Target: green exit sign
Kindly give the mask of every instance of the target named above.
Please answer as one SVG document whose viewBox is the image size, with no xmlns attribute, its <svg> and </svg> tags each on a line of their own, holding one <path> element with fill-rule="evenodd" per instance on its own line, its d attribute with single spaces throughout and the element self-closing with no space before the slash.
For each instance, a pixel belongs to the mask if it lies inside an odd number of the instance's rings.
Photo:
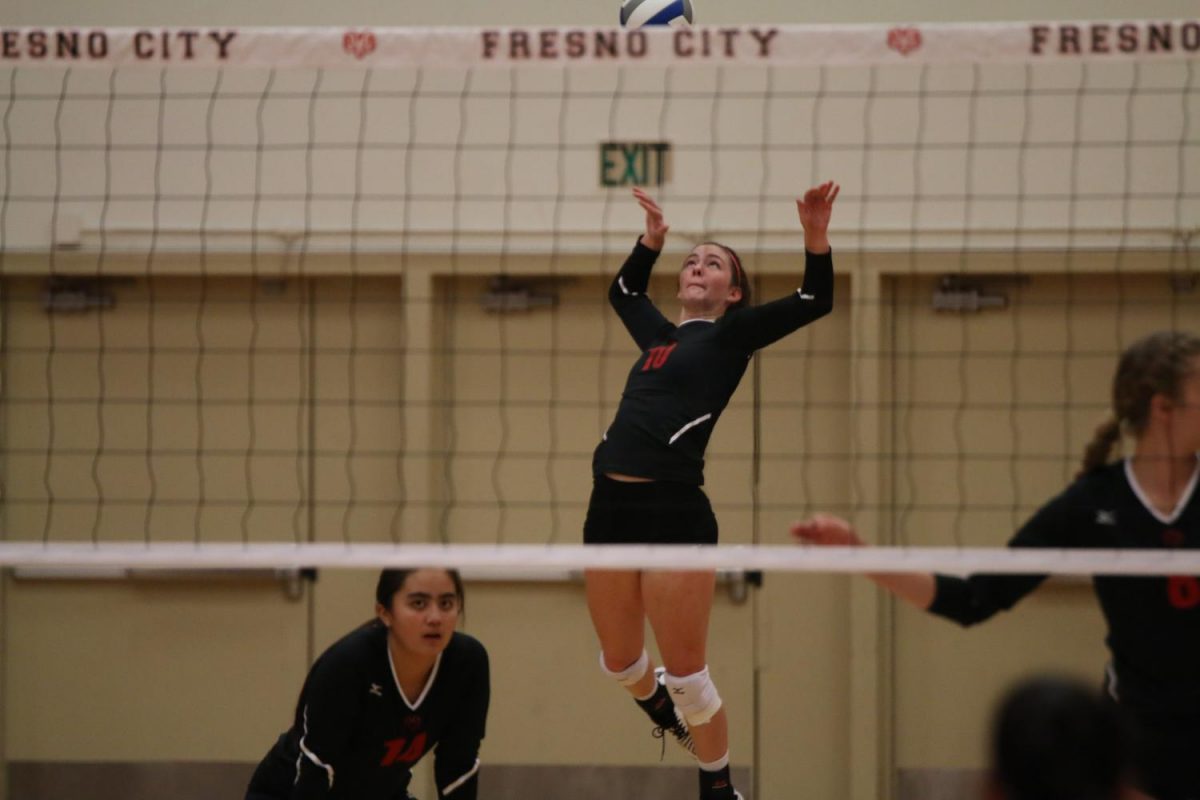
<svg viewBox="0 0 1200 800">
<path fill-rule="evenodd" d="M 671 145 L 666 142 L 601 142 L 600 147 L 600 182 L 602 187 L 643 186 L 661 186 L 668 180 Z"/>
</svg>

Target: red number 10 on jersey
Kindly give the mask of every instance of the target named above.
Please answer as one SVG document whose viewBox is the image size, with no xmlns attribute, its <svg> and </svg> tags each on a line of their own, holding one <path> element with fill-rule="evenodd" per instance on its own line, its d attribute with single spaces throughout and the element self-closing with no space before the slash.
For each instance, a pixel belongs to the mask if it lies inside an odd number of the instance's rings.
<svg viewBox="0 0 1200 800">
<path fill-rule="evenodd" d="M 670 355 L 676 347 L 678 343 L 671 343 L 670 345 L 653 347 L 649 350 L 642 369 L 643 372 L 647 371 L 656 370 L 662 367 Z"/>
</svg>

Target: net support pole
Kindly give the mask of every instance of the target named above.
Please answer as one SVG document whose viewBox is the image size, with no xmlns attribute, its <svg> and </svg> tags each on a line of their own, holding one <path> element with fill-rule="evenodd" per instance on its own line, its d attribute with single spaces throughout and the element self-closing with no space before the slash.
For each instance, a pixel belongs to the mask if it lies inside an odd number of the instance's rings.
<svg viewBox="0 0 1200 800">
<path fill-rule="evenodd" d="M 8 657 L 3 654 L 8 654 L 8 632 L 10 625 L 6 598 L 8 582 L 10 578 L 9 571 L 0 567 L 0 687 L 7 687 Z M 6 733 L 8 724 L 0 724 L 0 800 L 8 800 L 8 757 Z M 0 720 L 6 721 L 8 712 L 6 701 L 6 691 L 0 689 Z"/>
<path fill-rule="evenodd" d="M 434 370 L 448 368 L 445 363 L 438 364 L 435 304 L 435 285 L 432 267 L 418 259 L 406 259 L 406 271 L 403 275 L 404 329 L 403 377 L 405 397 L 402 446 L 408 451 L 435 453 L 445 448 L 438 432 L 444 424 L 437 424 L 435 407 L 437 380 Z M 444 473 L 439 463 L 425 468 L 405 462 L 403 468 L 407 504 L 399 521 L 401 531 L 422 531 L 432 535 L 437 529 L 438 503 L 429 501 L 444 499 L 438 493 L 435 498 L 436 476 Z"/>
<path fill-rule="evenodd" d="M 6 698 L 8 683 L 9 645 L 8 641 L 10 624 L 7 593 L 10 573 L 0 563 L 0 800 L 8 800 L 8 752 L 7 747 L 8 711 Z M 8 352 L 7 304 L 7 286 L 0 284 L 0 352 Z M 5 397 L 8 390 L 7 379 L 7 364 L 10 359 L 4 358 L 5 365 L 0 370 L 0 397 Z M 0 448 L 7 449 L 7 425 L 0 425 Z M 0 510 L 0 523 L 4 530 L 8 530 L 7 507 L 6 503 Z M 7 462 L 0 463 L 0 482 L 7 486 Z M 5 265 L 4 254 L 0 253 L 0 269 Z M 4 229 L 0 226 L 0 240 L 4 234 Z"/>
<path fill-rule="evenodd" d="M 866 582 L 850 583 L 850 642 L 849 797 L 853 800 L 892 800 L 893 784 L 884 777 L 893 774 L 889 744 L 891 702 L 885 678 L 892 651 L 889 626 L 884 624 L 887 599 Z M 881 460 L 860 456 L 888 451 L 885 439 L 884 399 L 878 359 L 867 356 L 854 361 L 851 378 L 851 447 L 855 455 L 850 471 L 850 491 L 853 505 L 859 509 L 854 518 L 861 530 L 890 532 L 892 522 L 881 512 L 887 503 L 868 502 L 867 498 L 890 498 Z M 860 255 L 851 276 L 851 306 L 857 310 L 850 332 L 853 351 L 861 353 L 879 353 L 884 343 L 880 273 L 871 267 L 872 261 Z"/>
</svg>

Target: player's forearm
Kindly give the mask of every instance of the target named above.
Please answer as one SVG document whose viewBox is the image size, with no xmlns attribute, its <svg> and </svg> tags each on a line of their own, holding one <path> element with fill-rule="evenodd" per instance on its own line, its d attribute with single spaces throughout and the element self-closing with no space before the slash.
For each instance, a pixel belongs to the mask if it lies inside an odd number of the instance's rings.
<svg viewBox="0 0 1200 800">
<path fill-rule="evenodd" d="M 645 233 L 640 236 L 640 242 L 649 249 L 660 252 L 665 244 L 665 238 L 662 234 L 657 235 L 648 233 Z"/>
<path fill-rule="evenodd" d="M 610 287 L 609 296 L 614 305 L 644 294 L 648 287 L 651 272 L 660 251 L 645 244 L 645 235 L 643 235 L 633 249 L 622 266 Z"/>
<path fill-rule="evenodd" d="M 806 229 L 804 233 L 805 247 L 809 252 L 816 254 L 821 254 L 828 253 L 831 249 L 830 242 L 826 230 L 811 231 Z"/>
<path fill-rule="evenodd" d="M 813 313 L 822 316 L 832 311 L 833 304 L 834 284 L 833 262 L 831 252 L 827 247 L 823 253 L 806 248 L 805 259 L 805 271 L 800 291 L 801 296 L 811 302 L 814 307 Z"/>
<path fill-rule="evenodd" d="M 883 588 L 920 610 L 928 610 L 936 594 L 936 582 L 934 576 L 929 573 L 868 573 L 867 577 Z"/>
<path fill-rule="evenodd" d="M 461 752 L 441 753 L 435 762 L 435 779 L 438 785 L 439 797 L 449 800 L 476 800 L 478 789 L 478 775 L 481 763 L 477 755 L 467 755 L 468 749 Z M 474 749 L 469 749 L 470 753 L 478 754 L 478 747 L 477 743 Z"/>
</svg>

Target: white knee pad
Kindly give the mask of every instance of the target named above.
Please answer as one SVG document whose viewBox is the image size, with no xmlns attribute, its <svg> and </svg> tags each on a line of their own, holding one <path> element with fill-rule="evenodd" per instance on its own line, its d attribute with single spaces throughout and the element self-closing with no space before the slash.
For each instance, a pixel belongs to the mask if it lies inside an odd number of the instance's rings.
<svg viewBox="0 0 1200 800">
<path fill-rule="evenodd" d="M 702 671 L 681 678 L 670 674 L 665 674 L 665 682 L 672 700 L 691 728 L 708 723 L 721 707 L 722 701 L 710 677 L 706 666 Z"/>
<path fill-rule="evenodd" d="M 639 658 L 631 665 L 620 671 L 612 671 L 606 666 L 603 651 L 600 655 L 600 665 L 603 671 L 610 677 L 614 679 L 622 686 L 629 687 L 638 683 L 649 669 L 649 657 L 644 648 Z"/>
</svg>

